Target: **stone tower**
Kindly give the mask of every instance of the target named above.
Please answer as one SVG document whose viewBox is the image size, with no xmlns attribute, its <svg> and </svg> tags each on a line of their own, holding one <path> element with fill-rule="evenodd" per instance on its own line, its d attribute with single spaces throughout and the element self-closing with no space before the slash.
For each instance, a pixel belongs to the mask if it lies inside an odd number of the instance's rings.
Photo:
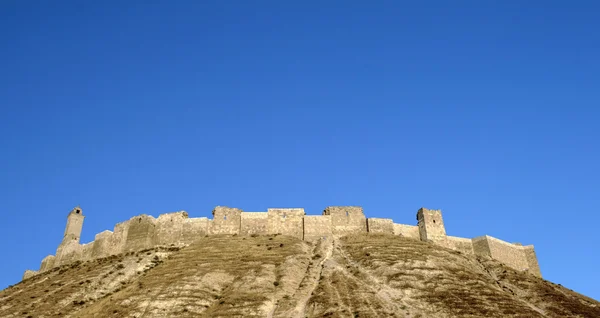
<svg viewBox="0 0 600 318">
<path fill-rule="evenodd" d="M 430 240 L 432 241 L 436 241 L 445 240 L 446 234 L 441 212 L 441 210 L 431 210 L 424 208 L 420 208 L 417 213 L 418 226 L 421 240 L 426 241 Z"/>
<path fill-rule="evenodd" d="M 72 241 L 79 243 L 81 233 L 83 224 L 84 217 L 82 213 L 82 209 L 78 206 L 71 210 L 67 217 L 67 222 L 63 239 L 63 243 L 66 243 Z"/>
</svg>

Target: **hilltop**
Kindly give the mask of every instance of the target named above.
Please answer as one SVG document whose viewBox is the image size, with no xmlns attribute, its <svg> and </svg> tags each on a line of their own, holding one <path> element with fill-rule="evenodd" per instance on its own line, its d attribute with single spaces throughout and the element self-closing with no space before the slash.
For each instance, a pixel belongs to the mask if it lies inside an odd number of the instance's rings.
<svg viewBox="0 0 600 318">
<path fill-rule="evenodd" d="M 296 317 L 600 317 L 600 303 L 530 273 L 516 270 L 486 256 L 472 255 L 433 244 L 395 235 L 366 233 L 311 241 L 304 241 L 288 235 L 215 235 L 201 237 L 185 247 L 167 246 L 126 252 L 101 258 L 61 265 L 26 279 L 20 283 L 0 292 L 0 317 Z"/>
</svg>

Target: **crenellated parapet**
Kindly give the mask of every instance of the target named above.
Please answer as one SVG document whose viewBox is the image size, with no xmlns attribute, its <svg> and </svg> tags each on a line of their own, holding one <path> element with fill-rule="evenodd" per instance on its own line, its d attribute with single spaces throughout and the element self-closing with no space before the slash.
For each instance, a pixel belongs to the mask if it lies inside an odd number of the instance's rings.
<svg viewBox="0 0 600 318">
<path fill-rule="evenodd" d="M 68 215 L 64 237 L 57 249 L 56 255 L 49 255 L 42 260 L 39 271 L 26 271 L 24 279 L 59 266 L 73 262 L 101 258 L 126 252 L 142 250 L 158 246 L 185 246 L 205 235 L 263 235 L 278 234 L 292 236 L 306 241 L 310 241 L 361 233 L 375 233 L 401 236 L 410 239 L 425 241 L 467 254 L 484 256 L 500 261 L 514 269 L 528 271 L 532 274 L 541 277 L 536 255 L 532 245 L 526 246 L 510 243 L 488 236 L 479 237 L 472 239 L 450 236 L 446 233 L 441 211 L 422 208 L 417 211 L 417 225 L 395 224 L 392 219 L 378 218 L 366 218 L 361 206 L 331 206 L 326 208 L 321 215 L 306 215 L 303 208 L 271 208 L 264 212 L 245 212 L 240 209 L 221 206 L 216 206 L 212 212 L 213 218 L 189 218 L 188 213 L 184 211 L 161 214 L 157 218 L 143 214 L 117 224 L 112 231 L 107 230 L 97 234 L 92 242 L 79 244 L 84 216 L 81 207 L 74 208 Z"/>
</svg>

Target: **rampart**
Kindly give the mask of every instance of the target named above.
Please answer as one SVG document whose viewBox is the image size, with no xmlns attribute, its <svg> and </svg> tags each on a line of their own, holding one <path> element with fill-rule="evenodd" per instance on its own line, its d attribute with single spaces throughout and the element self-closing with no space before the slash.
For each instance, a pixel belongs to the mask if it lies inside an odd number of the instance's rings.
<svg viewBox="0 0 600 318">
<path fill-rule="evenodd" d="M 125 252 L 141 250 L 159 246 L 184 246 L 205 235 L 261 235 L 278 234 L 292 236 L 307 241 L 313 241 L 358 233 L 380 233 L 401 236 L 410 239 L 425 241 L 467 254 L 479 255 L 497 260 L 517 270 L 529 272 L 534 275 L 542 277 L 533 245 L 523 246 L 517 243 L 513 244 L 486 235 L 472 239 L 456 237 L 447 235 L 440 210 L 419 209 L 417 213 L 417 225 L 395 224 L 392 219 L 376 218 L 366 218 L 362 208 L 355 206 L 337 206 L 327 207 L 321 215 L 306 215 L 303 208 L 271 208 L 264 212 L 244 212 L 240 209 L 221 206 L 216 206 L 212 212 L 213 218 L 189 218 L 188 213 L 184 211 L 162 214 L 157 218 L 145 214 L 133 217 L 125 222 L 116 224 L 112 231 L 107 230 L 95 235 L 94 241 L 84 244 L 79 243 L 84 217 L 80 207 L 76 207 L 68 214 L 65 233 L 55 255 L 49 255 L 42 260 L 39 271 L 26 270 L 24 279 L 59 266 L 76 261 L 83 261 L 105 257 Z"/>
</svg>

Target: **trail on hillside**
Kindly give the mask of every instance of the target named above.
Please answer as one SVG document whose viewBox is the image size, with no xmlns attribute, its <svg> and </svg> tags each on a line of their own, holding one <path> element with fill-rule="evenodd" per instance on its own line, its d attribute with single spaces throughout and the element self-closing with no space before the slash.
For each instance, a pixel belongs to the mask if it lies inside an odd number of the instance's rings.
<svg viewBox="0 0 600 318">
<path fill-rule="evenodd" d="M 316 243 L 313 249 L 310 262 L 305 275 L 293 295 L 281 300 L 279 305 L 275 309 L 273 313 L 268 317 L 277 317 L 286 318 L 291 317 L 298 318 L 302 318 L 306 317 L 306 307 L 312 294 L 317 287 L 326 261 L 331 258 L 333 249 L 333 237 L 325 240 L 321 240 Z"/>
</svg>

